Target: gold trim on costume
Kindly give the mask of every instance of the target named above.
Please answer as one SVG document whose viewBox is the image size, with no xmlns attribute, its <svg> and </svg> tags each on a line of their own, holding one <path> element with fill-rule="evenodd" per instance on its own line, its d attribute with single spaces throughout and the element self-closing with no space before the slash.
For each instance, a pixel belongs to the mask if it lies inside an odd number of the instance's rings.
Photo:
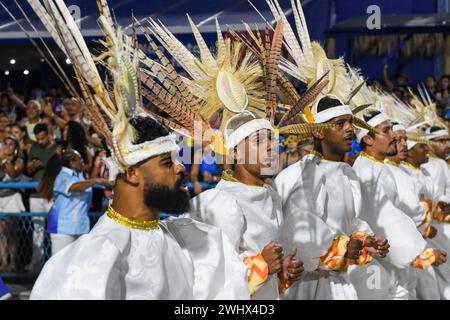
<svg viewBox="0 0 450 320">
<path fill-rule="evenodd" d="M 226 181 L 233 182 L 239 182 L 233 175 L 233 171 L 231 170 L 224 170 L 222 173 L 222 179 Z"/>
<path fill-rule="evenodd" d="M 339 163 L 344 161 L 337 161 L 325 159 L 323 155 L 319 152 L 317 150 L 313 150 L 309 153 L 320 158 L 321 160 L 329 162 L 332 162 Z"/>
<path fill-rule="evenodd" d="M 313 150 L 309 153 L 315 156 L 321 158 L 319 159 L 325 160 L 322 154 L 316 150 Z"/>
<path fill-rule="evenodd" d="M 384 161 L 384 163 L 390 165 L 398 167 L 401 165 L 397 163 L 386 158 Z"/>
<path fill-rule="evenodd" d="M 420 168 L 415 166 L 412 164 L 408 162 L 404 161 L 403 161 L 400 163 L 415 170 L 420 170 Z"/>
<path fill-rule="evenodd" d="M 375 157 L 371 156 L 363 151 L 360 154 L 361 156 L 366 158 L 370 160 L 376 162 L 385 164 L 384 163 L 384 161 L 376 159 Z"/>
<path fill-rule="evenodd" d="M 147 221 L 143 220 L 135 220 L 127 218 L 123 216 L 113 209 L 111 205 L 109 205 L 106 213 L 108 217 L 117 222 L 127 227 L 132 229 L 147 230 L 153 230 L 159 227 L 160 220 L 159 218 L 154 220 Z"/>
</svg>

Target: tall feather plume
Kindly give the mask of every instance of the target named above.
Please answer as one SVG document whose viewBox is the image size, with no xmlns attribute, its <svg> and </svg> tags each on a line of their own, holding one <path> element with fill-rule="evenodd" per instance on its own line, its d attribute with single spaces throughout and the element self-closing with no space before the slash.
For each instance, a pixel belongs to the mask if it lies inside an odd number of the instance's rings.
<svg viewBox="0 0 450 320">
<path fill-rule="evenodd" d="M 353 126 L 355 127 L 364 129 L 368 130 L 373 133 L 382 135 L 382 133 L 378 130 L 359 118 L 357 117 L 353 117 Z"/>
<path fill-rule="evenodd" d="M 355 115 L 363 111 L 372 106 L 374 105 L 372 104 L 363 104 L 365 105 L 361 105 L 353 109 L 352 110 L 353 115 Z"/>
<path fill-rule="evenodd" d="M 217 35 L 217 45 L 218 55 L 220 56 L 224 54 L 225 52 L 225 44 L 220 26 L 217 18 L 215 18 L 216 31 Z"/>
<path fill-rule="evenodd" d="M 284 115 L 280 121 L 278 127 L 285 123 L 287 124 L 291 123 L 295 116 L 304 110 L 304 108 L 311 104 L 328 84 L 328 79 L 326 79 L 329 73 L 325 73 L 322 77 L 311 86 L 301 97 L 297 102 L 291 109 L 291 110 Z"/>
<path fill-rule="evenodd" d="M 177 99 L 170 94 L 162 87 L 151 78 L 144 74 L 140 75 L 143 77 L 144 83 L 151 91 L 144 88 L 142 88 L 143 97 L 144 96 L 150 100 L 152 95 L 158 98 L 158 100 L 162 102 L 162 104 L 155 103 L 155 105 L 165 112 L 169 114 L 178 122 L 184 125 L 188 129 L 193 131 L 194 127 L 195 115 L 190 109 L 182 104 L 182 102 Z"/>
<path fill-rule="evenodd" d="M 275 112 L 277 106 L 276 83 L 277 76 L 278 72 L 278 66 L 279 60 L 281 53 L 281 48 L 283 36 L 283 24 L 281 20 L 277 23 L 269 53 L 270 52 L 267 64 L 266 75 L 266 81 L 267 83 L 266 87 L 267 93 L 267 107 L 266 111 L 267 117 L 272 124 L 274 124 Z"/>
<path fill-rule="evenodd" d="M 303 52 L 293 31 L 283 11 L 276 0 L 274 1 L 270 0 L 266 0 L 267 3 L 272 13 L 277 20 L 281 18 L 284 24 L 284 35 L 287 46 L 286 47 L 293 58 L 297 65 L 302 65 L 304 61 L 303 60 Z"/>
<path fill-rule="evenodd" d="M 291 135 L 289 134 L 298 135 L 302 135 L 305 140 L 311 138 L 312 138 L 312 133 L 315 132 L 325 129 L 329 129 L 337 126 L 334 124 L 315 124 L 305 123 L 301 123 L 299 124 L 294 124 L 282 127 L 279 129 L 279 133 L 285 135 Z"/>
<path fill-rule="evenodd" d="M 194 134 L 193 132 L 189 131 L 183 126 L 177 123 L 159 115 L 149 110 L 145 109 L 143 113 L 146 113 L 155 120 L 164 126 L 171 128 L 174 131 L 181 135 L 188 137 L 192 137 Z M 152 98 L 156 99 L 156 96 Z"/>
<path fill-rule="evenodd" d="M 158 20 L 159 24 L 151 18 L 147 18 L 147 22 L 150 26 L 153 32 L 153 34 L 158 40 L 171 54 L 176 60 L 185 70 L 191 77 L 196 78 L 200 76 L 204 72 L 197 66 L 201 64 L 196 57 L 159 21 Z"/>
<path fill-rule="evenodd" d="M 257 34 L 256 36 L 249 26 L 249 25 L 244 22 L 243 24 L 250 38 L 250 39 L 243 36 L 234 30 L 230 30 L 230 34 L 237 39 L 247 47 L 253 54 L 259 58 L 264 69 L 266 69 L 267 60 L 264 46 L 263 41 L 256 25 Z M 277 68 L 276 80 L 278 84 L 280 89 L 287 95 L 290 100 L 291 104 L 295 103 L 300 97 L 295 88 L 292 84 L 281 71 Z M 282 21 L 279 22 L 282 23 Z"/>
<path fill-rule="evenodd" d="M 96 101 L 101 100 L 101 106 L 104 112 L 113 119 L 112 114 L 118 111 L 106 92 L 101 79 L 96 68 L 89 51 L 83 52 L 79 47 L 79 43 L 83 41 L 81 34 L 67 8 L 63 10 L 66 15 L 64 19 L 63 17 L 54 3 L 50 0 L 44 0 L 47 10 L 48 15 L 51 17 L 51 21 L 59 39 L 65 51 L 71 60 L 74 68 L 77 69 L 78 75 L 83 77 L 83 78 L 95 92 L 95 96 Z M 64 3 L 60 2 L 58 6 L 65 7 Z M 85 51 L 87 50 L 87 47 L 84 43 L 83 47 Z M 94 69 L 92 69 L 91 65 L 94 65 Z M 65 20 L 66 17 L 68 21 Z"/>
<path fill-rule="evenodd" d="M 187 17 L 191 26 L 191 28 L 195 37 L 195 38 L 200 50 L 201 59 L 210 67 L 217 67 L 217 64 L 203 38 L 197 27 L 188 14 L 187 13 Z"/>
<path fill-rule="evenodd" d="M 73 96 L 80 99 L 79 94 L 73 86 L 68 77 L 54 56 L 52 52 L 48 47 L 41 37 L 39 37 L 47 51 L 50 56 L 51 62 L 45 53 L 44 53 L 36 42 L 16 18 L 4 4 L 1 1 L 0 4 L 3 8 L 8 14 L 16 23 L 32 44 L 41 56 L 46 62 L 58 77 L 63 84 L 67 91 Z M 22 15 L 35 32 L 37 32 L 37 30 L 28 17 L 25 12 L 16 0 L 15 3 L 19 9 L 21 11 Z"/>
<path fill-rule="evenodd" d="M 141 28 L 144 33 L 144 35 L 149 43 L 152 49 L 156 54 L 162 65 L 165 69 L 167 73 L 167 77 L 173 82 L 178 89 L 186 104 L 190 106 L 194 112 L 198 112 L 199 108 L 199 105 L 195 98 L 192 94 L 189 89 L 183 81 L 176 71 L 174 67 L 159 48 L 148 33 L 146 33 L 142 25 L 136 20 L 136 22 Z M 202 120 L 199 117 L 198 120 Z"/>
<path fill-rule="evenodd" d="M 345 103 L 347 105 L 349 105 L 353 98 L 361 89 L 365 84 L 365 81 L 362 81 L 350 94 L 348 98 Z"/>
<path fill-rule="evenodd" d="M 293 9 L 293 12 L 296 23 L 298 34 L 300 37 L 300 41 L 302 45 L 303 51 L 308 57 L 308 59 L 313 59 L 312 54 L 313 50 L 312 48 L 306 21 L 303 10 L 301 4 L 299 0 L 297 0 L 297 6 L 294 1 L 295 0 L 291 0 L 291 4 Z"/>
</svg>

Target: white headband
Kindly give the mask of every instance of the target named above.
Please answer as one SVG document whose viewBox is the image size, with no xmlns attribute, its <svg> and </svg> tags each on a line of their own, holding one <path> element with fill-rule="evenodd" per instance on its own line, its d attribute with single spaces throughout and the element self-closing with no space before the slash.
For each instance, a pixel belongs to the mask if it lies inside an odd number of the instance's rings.
<svg viewBox="0 0 450 320">
<path fill-rule="evenodd" d="M 124 152 L 122 161 L 124 161 L 126 166 L 130 167 L 152 157 L 166 153 L 178 153 L 180 149 L 176 142 L 176 135 L 170 134 L 167 136 L 160 137 L 151 141 L 147 141 L 141 144 L 128 146 L 129 150 Z M 114 155 L 106 159 L 106 163 L 109 171 L 109 181 L 116 181 L 117 175 L 124 172 L 123 168 L 120 166 L 116 155 Z"/>
<path fill-rule="evenodd" d="M 386 114 L 382 113 L 380 113 L 368 121 L 367 122 L 370 126 L 374 127 L 374 128 L 384 122 L 390 120 L 388 116 Z M 369 132 L 369 130 L 360 128 L 360 129 L 357 130 L 356 135 L 358 143 L 362 143 L 361 142 L 364 136 L 366 136 Z"/>
<path fill-rule="evenodd" d="M 353 115 L 351 108 L 347 105 L 340 105 L 342 106 L 338 106 L 327 109 L 317 113 L 317 114 L 314 120 L 315 123 L 319 124 L 327 122 L 334 118 L 345 115 Z"/>
<path fill-rule="evenodd" d="M 427 139 L 430 140 L 440 137 L 449 137 L 449 135 L 448 130 L 443 129 L 441 130 L 440 130 L 430 133 L 427 135 Z"/>
<path fill-rule="evenodd" d="M 411 149 L 418 144 L 418 142 L 410 140 L 409 138 L 407 141 L 407 146 L 408 150 L 412 150 Z"/>
<path fill-rule="evenodd" d="M 397 124 L 393 126 L 393 132 L 402 131 L 406 131 L 406 129 L 404 125 L 400 124 Z"/>
<path fill-rule="evenodd" d="M 251 135 L 251 134 L 260 130 L 266 129 L 275 132 L 275 131 L 271 124 L 268 120 L 264 119 L 254 119 L 246 123 L 239 127 L 235 130 L 229 135 L 226 133 L 228 125 L 233 118 L 230 118 L 227 123 L 225 127 L 225 146 L 227 151 L 235 147 L 247 137 Z"/>
</svg>

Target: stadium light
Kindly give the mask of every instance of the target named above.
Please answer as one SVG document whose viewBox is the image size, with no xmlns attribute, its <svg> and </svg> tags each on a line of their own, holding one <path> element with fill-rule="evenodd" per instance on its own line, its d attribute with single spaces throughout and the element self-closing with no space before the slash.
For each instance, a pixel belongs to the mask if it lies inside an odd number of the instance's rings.
<svg viewBox="0 0 450 320">
<path fill-rule="evenodd" d="M 11 73 L 10 72 L 9 70 L 5 70 L 4 73 L 5 76 L 7 76 Z"/>
<path fill-rule="evenodd" d="M 25 69 L 23 72 L 24 75 L 29 75 L 29 73 L 30 73 L 28 69 Z"/>
<path fill-rule="evenodd" d="M 16 62 L 16 60 L 15 59 L 11 59 L 10 62 L 10 64 L 14 65 Z"/>
</svg>

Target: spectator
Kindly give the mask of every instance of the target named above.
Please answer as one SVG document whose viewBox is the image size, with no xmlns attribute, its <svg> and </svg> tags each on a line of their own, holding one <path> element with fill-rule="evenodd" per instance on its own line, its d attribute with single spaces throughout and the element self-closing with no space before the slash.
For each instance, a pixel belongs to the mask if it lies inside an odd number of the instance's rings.
<svg viewBox="0 0 450 320">
<path fill-rule="evenodd" d="M 2 260 L 0 262 L 0 270 L 5 270 L 10 272 L 14 272 L 16 267 L 16 254 L 18 243 L 17 235 L 18 223 L 18 217 L 14 216 L 6 217 L 0 219 L 0 256 Z M 20 155 L 20 149 L 19 142 L 13 135 L 6 138 L 0 150 L 0 181 L 5 182 L 15 182 L 20 181 L 25 165 L 23 160 Z M 25 211 L 20 192 L 16 189 L 0 188 L 0 211 L 3 213 L 19 213 Z"/>
<path fill-rule="evenodd" d="M 203 187 L 201 183 L 202 182 L 209 184 L 217 183 L 221 174 L 222 167 L 217 164 L 215 155 L 210 146 L 199 150 L 198 150 L 196 155 L 194 157 L 195 160 L 191 167 L 191 174 L 190 172 L 191 180 L 194 185 L 194 193 L 197 195 L 203 191 Z"/>
<path fill-rule="evenodd" d="M 88 149 L 88 143 L 85 130 L 81 124 L 71 119 L 66 125 L 63 132 L 63 145 L 64 149 L 73 149 L 77 151 L 82 157 L 84 163 L 84 167 L 83 172 L 90 173 L 92 168 L 93 158 L 92 154 Z"/>
<path fill-rule="evenodd" d="M 436 98 L 435 96 L 438 90 L 438 84 L 434 76 L 431 75 L 427 77 L 425 83 L 426 88 L 430 96 L 434 101 Z"/>
<path fill-rule="evenodd" d="M 4 136 L 7 137 L 11 135 L 11 130 L 12 126 L 11 124 L 7 124 L 4 131 Z"/>
<path fill-rule="evenodd" d="M 389 78 L 388 74 L 389 69 L 389 65 L 387 63 L 384 65 L 383 72 L 383 79 L 387 88 L 390 90 L 394 90 L 394 87 L 405 89 L 408 87 L 408 83 L 409 81 L 407 76 L 403 73 L 398 73 L 396 76 L 396 83 L 394 84 Z"/>
<path fill-rule="evenodd" d="M 11 126 L 11 135 L 15 136 L 18 140 L 20 145 L 21 156 L 22 154 L 23 157 L 26 164 L 28 160 L 28 154 L 30 150 L 31 145 L 26 141 L 26 138 L 25 129 L 16 123 Z"/>
<path fill-rule="evenodd" d="M 449 107 L 450 95 L 450 77 L 449 75 L 445 75 L 441 77 L 440 82 L 440 86 L 439 90 L 436 94 L 437 103 L 437 107 L 441 114 L 443 113 L 443 110 L 445 110 Z"/>
<path fill-rule="evenodd" d="M 109 173 L 106 161 L 108 156 L 107 149 L 106 147 L 100 150 L 95 158 L 93 168 L 91 174 L 91 178 L 101 178 L 107 180 L 109 179 Z M 112 198 L 113 194 L 112 190 L 108 189 L 105 189 L 102 195 L 103 202 L 101 205 L 100 211 L 103 212 L 105 211 L 107 207 L 109 202 Z"/>
<path fill-rule="evenodd" d="M 279 172 L 291 165 L 303 159 L 303 157 L 310 153 L 313 149 L 313 140 L 310 139 L 308 140 L 297 142 L 293 138 L 295 136 L 288 136 L 286 139 L 286 150 L 280 154 L 279 161 Z"/>
<path fill-rule="evenodd" d="M 42 179 L 45 167 L 48 161 L 55 153 L 57 146 L 56 144 L 51 142 L 49 132 L 46 124 L 41 123 L 36 125 L 34 129 L 34 133 L 37 141 L 31 146 L 27 168 L 28 174 L 33 180 L 38 181 Z M 42 264 L 43 251 L 42 246 L 44 239 L 45 217 L 33 217 L 32 220 L 34 229 L 33 236 L 33 249 L 31 262 L 27 267 L 28 270 L 38 270 Z M 50 210 L 52 203 L 47 200 L 39 192 L 35 192 L 30 194 L 30 210 L 33 212 L 46 213 Z"/>
<path fill-rule="evenodd" d="M 8 125 L 8 118 L 5 113 L 0 113 L 0 142 L 4 142 L 6 136 L 5 132 Z"/>
<path fill-rule="evenodd" d="M 85 180 L 83 176 L 83 161 L 81 156 L 76 150 L 67 150 L 62 153 L 61 159 L 55 154 L 49 161 L 42 179 L 39 185 L 38 189 L 49 203 L 54 197 L 54 204 L 49 212 L 48 231 L 50 233 L 52 245 L 52 255 L 54 255 L 66 246 L 74 241 L 81 235 L 89 232 L 90 226 L 88 211 L 91 200 L 92 192 L 92 186 L 96 183 L 103 185 L 107 184 L 106 180 L 102 179 L 93 179 Z"/>
<path fill-rule="evenodd" d="M 22 120 L 21 125 L 25 127 L 28 137 L 32 142 L 36 141 L 35 133 L 34 132 L 34 128 L 37 124 L 41 122 L 40 116 L 41 114 L 41 105 L 39 101 L 35 100 L 31 100 L 27 103 L 26 108 L 26 113 L 27 117 L 26 118 Z"/>
<path fill-rule="evenodd" d="M 81 123 L 83 119 L 82 107 L 79 101 L 75 98 L 67 98 L 63 100 L 63 105 L 64 109 L 66 112 L 69 119 L 70 120 L 76 121 Z"/>
</svg>

